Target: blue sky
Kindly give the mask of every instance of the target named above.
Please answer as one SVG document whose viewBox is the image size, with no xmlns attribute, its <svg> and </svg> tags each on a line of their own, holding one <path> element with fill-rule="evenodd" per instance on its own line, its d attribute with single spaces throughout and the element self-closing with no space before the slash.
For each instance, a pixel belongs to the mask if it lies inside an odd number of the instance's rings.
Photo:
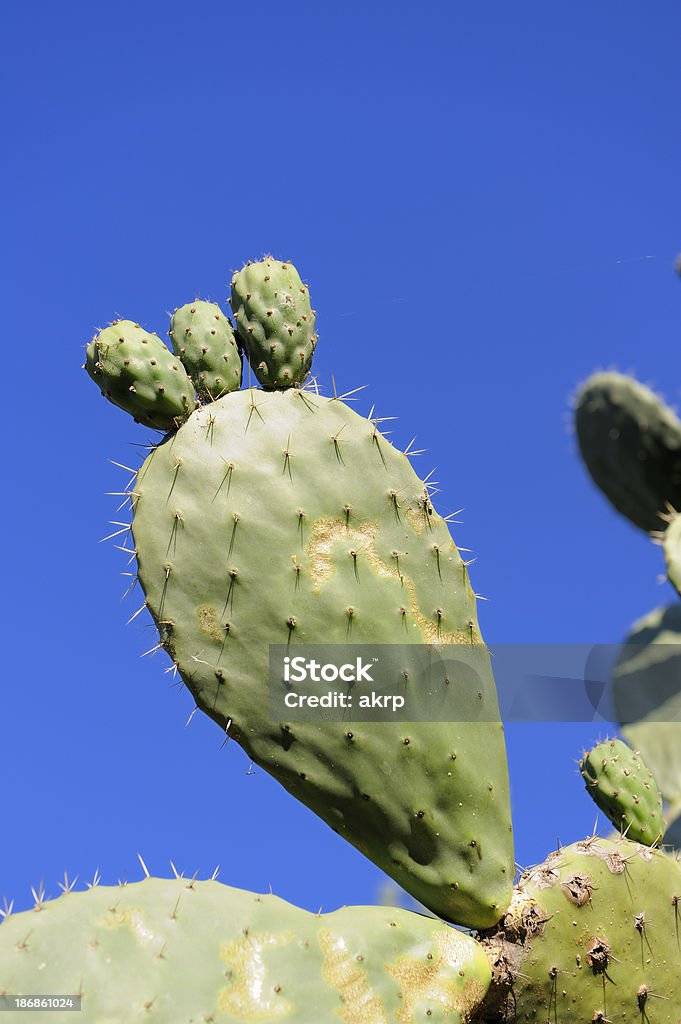
<svg viewBox="0 0 681 1024">
<path fill-rule="evenodd" d="M 472 571 L 485 636 L 494 642 L 617 642 L 635 618 L 674 595 L 658 582 L 660 551 L 607 508 L 578 463 L 569 426 L 569 400 L 576 384 L 598 366 L 632 369 L 676 402 L 681 384 L 678 351 L 681 288 L 672 264 L 680 245 L 678 112 L 681 12 L 674 2 L 427 4 L 222 3 L 152 3 L 132 5 L 14 3 L 7 9 L 2 71 L 11 101 L 5 129 L 7 403 L 4 482 L 5 652 L 0 708 L 4 839 L 0 849 L 0 891 L 24 908 L 41 878 L 52 895 L 64 870 L 85 880 L 99 867 L 105 881 L 139 877 L 138 850 L 154 873 L 167 873 L 169 858 L 188 873 L 210 874 L 218 862 L 225 882 L 279 894 L 311 909 L 375 900 L 381 875 L 269 779 L 198 715 L 186 730 L 191 698 L 170 686 L 161 659 L 138 657 L 154 643 L 151 628 L 139 619 L 129 627 L 119 553 L 97 541 L 105 534 L 122 477 L 108 459 L 132 464 L 149 434 L 102 400 L 81 369 L 83 349 L 96 327 L 121 314 L 163 333 L 168 310 L 198 295 L 226 301 L 231 270 L 267 252 L 294 261 L 309 284 L 318 313 L 317 374 L 345 390 L 367 384 L 359 409 L 394 416 L 397 444 L 418 435 L 423 475 L 437 466 L 439 511 L 465 510 L 453 537 L 478 556 Z M 528 863 L 591 830 L 596 815 L 576 773 L 575 757 L 600 731 L 587 725 L 509 728 L 518 861 Z"/>
</svg>

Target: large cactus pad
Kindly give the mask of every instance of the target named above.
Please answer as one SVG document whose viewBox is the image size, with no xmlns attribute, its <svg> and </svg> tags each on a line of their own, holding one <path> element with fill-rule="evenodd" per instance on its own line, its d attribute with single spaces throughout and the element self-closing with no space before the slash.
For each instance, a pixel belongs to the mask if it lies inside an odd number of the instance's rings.
<svg viewBox="0 0 681 1024">
<path fill-rule="evenodd" d="M 489 987 L 491 967 L 475 940 L 434 920 L 395 908 L 357 907 L 315 916 L 271 895 L 257 895 L 210 881 L 149 879 L 121 887 L 95 887 L 86 892 L 69 892 L 30 911 L 8 917 L 0 926 L 0 993 L 31 996 L 40 992 L 82 997 L 82 1012 L 9 1012 L 6 1022 L 48 1020 L 53 1024 L 100 1024 L 104 1022 L 158 1024 L 228 1024 L 234 1022 L 309 1024 L 335 1021 L 356 1024 L 412 1024 L 438 1021 L 465 1024 Z"/>
<path fill-rule="evenodd" d="M 418 899 L 443 917 L 474 927 L 492 924 L 503 912 L 512 895 L 513 855 L 506 756 L 491 668 L 478 631 L 475 600 L 461 556 L 408 461 L 368 422 L 341 402 L 294 389 L 280 392 L 241 391 L 202 409 L 148 458 L 136 478 L 133 532 L 141 581 L 163 642 L 199 706 L 234 737 L 255 760 Z M 309 643 L 397 644 L 415 653 L 414 644 L 477 646 L 481 668 L 475 696 L 479 719 L 460 704 L 461 721 L 321 723 L 270 721 L 268 701 L 268 645 L 289 643 L 292 651 Z"/>
</svg>

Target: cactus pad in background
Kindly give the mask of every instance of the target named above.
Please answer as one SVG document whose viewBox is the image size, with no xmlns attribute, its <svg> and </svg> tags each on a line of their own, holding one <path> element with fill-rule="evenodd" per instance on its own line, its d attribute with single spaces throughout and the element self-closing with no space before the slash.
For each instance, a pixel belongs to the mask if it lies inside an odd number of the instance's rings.
<svg viewBox="0 0 681 1024">
<path fill-rule="evenodd" d="M 291 388 L 284 392 L 240 391 L 197 411 L 168 443 L 161 444 L 142 465 L 135 482 L 133 531 L 139 577 L 163 643 L 199 706 L 244 747 L 248 755 L 439 916 L 476 928 L 497 921 L 510 901 L 514 870 L 507 764 L 493 677 L 477 624 L 476 603 L 464 562 L 407 458 L 342 401 Z M 293 723 L 271 720 L 268 681 L 270 644 L 313 644 L 401 644 L 406 662 L 413 644 L 473 646 L 481 653 L 473 711 L 461 696 L 458 719 L 437 722 Z"/>
<path fill-rule="evenodd" d="M 681 604 L 657 609 L 635 623 L 622 646 L 613 675 L 613 695 L 616 715 L 623 735 L 630 744 L 640 752 L 654 776 L 665 800 L 674 805 L 681 801 Z"/>
<path fill-rule="evenodd" d="M 623 839 L 616 842 L 592 838 L 554 853 L 541 865 L 522 876 L 511 907 L 496 931 L 483 940 L 493 965 L 494 983 L 480 1020 L 568 1024 L 634 1024 L 678 1024 L 681 1012 L 681 951 L 679 940 L 681 905 L 681 866 L 673 857 Z"/>
<path fill-rule="evenodd" d="M 141 882 L 118 887 L 93 887 L 85 892 L 69 892 L 30 911 L 9 916 L 0 926 L 0 992 L 22 995 L 49 992 L 82 996 L 81 1024 L 96 1024 L 101 1021 L 202 1022 L 286 1021 L 290 1024 L 317 1024 L 321 1021 L 380 1024 L 409 1024 L 418 1020 L 466 1024 L 488 989 L 492 972 L 482 949 L 473 939 L 434 920 L 396 908 L 356 907 L 316 916 L 271 895 L 257 895 L 210 881 L 148 878 Z M 49 1012 L 52 1024 L 72 1024 L 74 1013 Z M 37 1019 L 38 1014 L 20 1014 L 23 1020 Z"/>
<path fill-rule="evenodd" d="M 665 846 L 673 847 L 677 851 L 681 849 L 681 803 L 671 810 L 667 817 L 667 828 L 665 834 Z"/>
<path fill-rule="evenodd" d="M 681 516 L 675 512 L 667 515 L 668 525 L 661 537 L 668 579 L 681 596 Z"/>
<path fill-rule="evenodd" d="M 586 754 L 580 762 L 580 770 L 589 794 L 615 827 L 629 839 L 647 846 L 655 846 L 662 837 L 664 830 L 662 799 L 653 774 L 645 765 L 640 755 L 619 739 L 612 739 L 599 744 Z"/>
<path fill-rule="evenodd" d="M 259 262 L 250 262 L 233 275 L 231 286 L 231 303 L 239 336 L 257 380 L 267 391 L 303 384 L 308 375 L 317 338 L 315 331 L 315 313 L 311 308 L 309 292 L 292 264 L 267 257 Z"/>
<path fill-rule="evenodd" d="M 157 335 L 146 332 L 140 325 L 128 320 L 115 322 L 95 336 L 87 347 L 85 368 L 92 379 L 111 402 L 129 413 L 140 423 L 162 431 L 174 430 L 196 406 L 193 386 L 180 360 L 170 352 Z"/>
<path fill-rule="evenodd" d="M 591 477 L 618 511 L 641 529 L 648 531 L 659 530 L 661 523 L 660 515 L 669 506 L 681 508 L 681 423 L 674 413 L 648 388 L 620 372 L 594 374 L 579 390 L 576 402 L 575 423 L 580 452 Z"/>
<path fill-rule="evenodd" d="M 218 304 L 197 299 L 175 310 L 171 320 L 169 335 L 172 341 L 173 351 L 182 362 L 193 382 L 200 400 L 204 402 L 214 401 L 226 394 L 239 389 L 241 385 L 242 363 L 231 323 Z"/>
</svg>

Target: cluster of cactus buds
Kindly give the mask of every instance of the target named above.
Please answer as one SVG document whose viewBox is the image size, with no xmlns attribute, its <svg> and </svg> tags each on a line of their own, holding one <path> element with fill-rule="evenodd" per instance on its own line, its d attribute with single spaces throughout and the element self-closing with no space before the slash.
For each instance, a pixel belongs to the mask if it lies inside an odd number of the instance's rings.
<svg viewBox="0 0 681 1024">
<path fill-rule="evenodd" d="M 54 1010 L 47 1017 L 57 1021 L 146 1021 L 154 1024 L 293 1021 L 302 1024 L 339 1020 L 375 1022 L 429 1020 L 466 1023 L 487 992 L 492 971 L 484 950 L 473 938 L 438 921 L 397 908 L 351 907 L 326 914 L 314 914 L 297 908 L 272 895 L 259 895 L 233 888 L 214 880 L 148 878 L 136 883 L 114 887 L 94 886 L 85 892 L 70 891 L 32 911 L 9 916 L 0 927 L 0 992 L 5 985 L 12 994 L 41 992 L 68 992 L 79 1001 L 82 1013 Z M 16 1018 L 35 1022 L 43 1017 L 38 1012 Z"/>
</svg>

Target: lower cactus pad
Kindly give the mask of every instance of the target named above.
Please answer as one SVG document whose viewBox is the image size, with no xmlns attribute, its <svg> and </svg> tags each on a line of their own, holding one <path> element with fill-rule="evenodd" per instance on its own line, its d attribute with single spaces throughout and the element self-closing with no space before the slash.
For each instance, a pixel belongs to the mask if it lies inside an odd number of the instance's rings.
<svg viewBox="0 0 681 1024">
<path fill-rule="evenodd" d="M 303 911 L 271 895 L 256 895 L 212 881 L 147 878 L 141 882 L 117 887 L 94 887 L 85 892 L 68 892 L 29 911 L 9 916 L 0 926 L 0 994 L 29 995 L 40 992 L 82 997 L 81 1013 L 53 1011 L 46 1015 L 52 1024 L 100 1024 L 104 1022 L 162 1024 L 226 1024 L 230 1022 L 308 1024 L 336 1021 L 346 1024 L 432 1024 L 437 1021 L 466 1024 L 488 988 L 492 972 L 483 950 L 473 939 L 430 918 L 394 908 L 352 907 L 321 915 Z M 46 1017 L 42 1011 L 7 1013 L 8 1024 L 15 1019 L 30 1024 Z"/>
</svg>

